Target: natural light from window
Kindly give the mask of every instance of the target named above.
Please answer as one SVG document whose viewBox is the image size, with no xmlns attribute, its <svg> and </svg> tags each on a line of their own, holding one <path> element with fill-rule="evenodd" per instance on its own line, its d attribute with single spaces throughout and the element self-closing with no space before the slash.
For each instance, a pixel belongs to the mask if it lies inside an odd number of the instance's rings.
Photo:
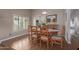
<svg viewBox="0 0 79 59">
<path fill-rule="evenodd" d="M 18 16 L 14 16 L 13 19 L 14 19 L 13 22 L 13 30 L 14 32 L 18 31 L 22 31 L 27 29 L 28 27 L 28 17 Z"/>
</svg>

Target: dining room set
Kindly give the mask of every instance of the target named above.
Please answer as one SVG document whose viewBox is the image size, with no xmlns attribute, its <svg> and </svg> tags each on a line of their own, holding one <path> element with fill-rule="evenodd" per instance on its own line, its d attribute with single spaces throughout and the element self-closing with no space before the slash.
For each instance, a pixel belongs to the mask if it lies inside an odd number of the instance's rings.
<svg viewBox="0 0 79 59">
<path fill-rule="evenodd" d="M 60 29 L 58 29 L 59 25 L 57 23 L 57 16 L 55 13 L 54 15 L 50 15 L 46 16 L 46 22 L 41 24 L 40 26 L 39 20 L 36 20 L 36 26 L 34 25 L 29 26 L 29 30 L 28 28 L 30 35 L 29 36 L 30 40 L 33 40 L 31 41 L 35 40 L 39 41 L 40 48 L 42 46 L 42 42 L 45 42 L 47 48 L 51 48 L 50 47 L 58 45 L 58 47 L 59 45 L 62 49 L 63 45 L 65 38 L 64 39 L 65 33 L 65 27 L 63 24 Z"/>
</svg>

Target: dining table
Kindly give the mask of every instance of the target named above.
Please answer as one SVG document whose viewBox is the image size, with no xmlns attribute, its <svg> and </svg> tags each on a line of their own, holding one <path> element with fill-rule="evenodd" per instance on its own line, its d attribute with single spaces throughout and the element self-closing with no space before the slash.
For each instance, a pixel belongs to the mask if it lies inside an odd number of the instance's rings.
<svg viewBox="0 0 79 59">
<path fill-rule="evenodd" d="M 59 30 L 52 29 L 48 29 L 49 34 L 51 35 L 55 35 L 61 30 L 57 29 Z"/>
<path fill-rule="evenodd" d="M 44 33 L 48 32 L 49 37 L 50 37 L 57 34 L 60 30 L 61 29 L 52 29 L 48 28 L 47 30 L 43 30 L 39 29 L 42 27 L 37 27 L 37 30 L 35 29 L 32 30 L 32 32 L 36 32 L 41 34 Z M 38 33 L 38 35 L 39 35 L 39 34 Z"/>
</svg>

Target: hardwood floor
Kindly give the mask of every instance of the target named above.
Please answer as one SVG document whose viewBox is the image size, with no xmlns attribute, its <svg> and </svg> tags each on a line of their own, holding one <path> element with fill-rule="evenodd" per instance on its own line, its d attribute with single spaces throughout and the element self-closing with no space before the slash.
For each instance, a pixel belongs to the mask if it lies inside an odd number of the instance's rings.
<svg viewBox="0 0 79 59">
<path fill-rule="evenodd" d="M 46 43 L 44 42 L 42 42 L 42 46 L 40 48 L 39 41 L 34 40 L 34 41 L 28 39 L 28 36 L 24 36 L 26 35 L 15 38 L 2 42 L 2 44 L 1 45 L 5 47 L 9 47 L 15 50 L 70 50 L 77 49 L 72 47 L 74 46 L 66 44 L 66 42 L 63 43 L 63 48 L 62 48 L 59 46 L 55 45 L 50 47 L 51 48 L 46 48 Z M 10 49 L 9 48 L 9 50 L 10 50 Z"/>
</svg>

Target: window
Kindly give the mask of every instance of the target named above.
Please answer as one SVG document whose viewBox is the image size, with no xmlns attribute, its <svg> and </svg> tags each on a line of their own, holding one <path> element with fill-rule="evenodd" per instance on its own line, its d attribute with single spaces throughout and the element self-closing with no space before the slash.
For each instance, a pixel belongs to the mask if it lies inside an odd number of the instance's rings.
<svg viewBox="0 0 79 59">
<path fill-rule="evenodd" d="M 20 31 L 24 30 L 28 28 L 28 18 L 26 17 L 18 16 L 14 16 L 13 20 L 14 18 L 13 23 L 13 31 Z"/>
<path fill-rule="evenodd" d="M 37 16 L 39 17 L 34 17 L 33 20 L 33 24 L 32 25 L 36 26 L 37 24 L 41 25 L 42 23 L 46 23 L 46 19 L 45 16 Z M 38 22 L 37 23 L 37 21 L 38 21 Z"/>
</svg>

